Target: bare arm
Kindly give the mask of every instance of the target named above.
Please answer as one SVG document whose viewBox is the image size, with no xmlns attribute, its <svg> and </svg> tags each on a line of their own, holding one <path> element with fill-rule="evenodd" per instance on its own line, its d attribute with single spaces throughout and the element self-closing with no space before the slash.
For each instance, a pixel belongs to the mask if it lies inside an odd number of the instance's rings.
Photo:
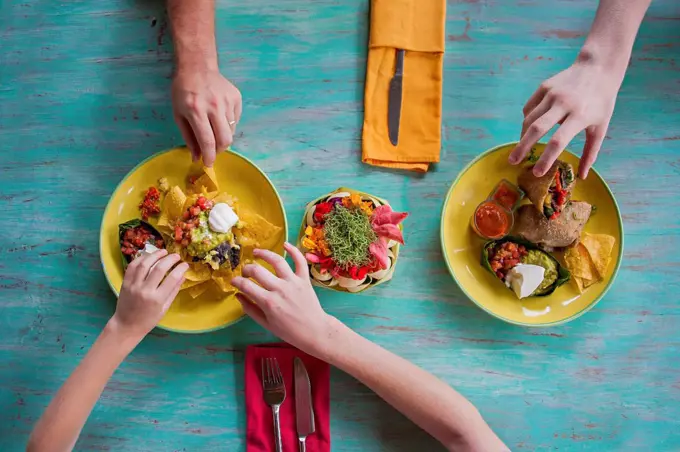
<svg viewBox="0 0 680 452">
<path fill-rule="evenodd" d="M 135 259 L 127 269 L 115 313 L 80 364 L 61 387 L 37 423 L 29 439 L 27 450 L 31 452 L 63 452 L 72 450 L 86 421 L 109 379 L 120 364 L 144 337 L 159 321 L 172 303 L 180 287 L 188 265 L 183 263 L 169 271 L 180 260 L 178 255 L 165 256 L 167 251 L 163 250 L 150 255 Z"/>
<path fill-rule="evenodd" d="M 545 174 L 571 140 L 582 130 L 586 130 L 586 140 L 579 169 L 579 176 L 584 179 L 596 159 L 604 139 L 613 113 L 618 92 L 624 78 L 637 32 L 651 0 L 600 0 L 596 16 L 588 36 L 573 65 L 542 83 L 526 104 L 523 111 L 524 117 L 520 142 L 510 156 L 510 163 L 518 164 L 527 156 L 531 148 L 558 123 L 563 124 L 552 136 L 542 156 L 535 166 L 534 173 L 538 176 Z"/>
<path fill-rule="evenodd" d="M 174 114 L 178 126 L 187 145 L 191 149 L 194 160 L 201 158 L 206 166 L 212 166 L 217 152 L 225 150 L 232 143 L 236 125 L 240 120 L 242 109 L 241 94 L 235 86 L 220 74 L 215 37 L 215 0 L 168 0 L 168 11 L 175 50 L 176 70 L 172 91 Z"/>
<path fill-rule="evenodd" d="M 120 364 L 133 349 L 137 345 L 137 341 L 126 338 L 114 324 L 109 323 L 104 329 L 80 364 L 59 390 L 45 412 L 40 419 L 31 435 L 27 449 L 29 451 L 68 451 L 72 450 L 85 423 L 109 379 Z"/>
<path fill-rule="evenodd" d="M 426 371 L 382 348 L 357 334 L 336 319 L 327 315 L 322 309 L 309 280 L 308 268 L 301 251 L 287 243 L 286 249 L 296 263 L 296 272 L 292 271 L 284 259 L 270 251 L 256 250 L 254 255 L 272 265 L 278 277 L 274 276 L 259 265 L 247 265 L 243 271 L 244 277 L 233 278 L 232 284 L 241 292 L 238 296 L 247 314 L 260 324 L 281 338 L 304 351 L 324 360 L 357 378 L 393 406 L 451 450 L 462 451 L 507 451 L 506 447 L 488 426 L 474 406 L 452 388 Z M 247 279 L 252 277 L 259 285 Z"/>
<path fill-rule="evenodd" d="M 402 413 L 452 451 L 504 451 L 508 450 L 486 423 L 478 411 L 470 402 L 448 385 L 426 371 L 357 334 L 336 319 L 330 319 L 332 335 L 321 358 L 358 379 L 391 405 Z"/>
</svg>

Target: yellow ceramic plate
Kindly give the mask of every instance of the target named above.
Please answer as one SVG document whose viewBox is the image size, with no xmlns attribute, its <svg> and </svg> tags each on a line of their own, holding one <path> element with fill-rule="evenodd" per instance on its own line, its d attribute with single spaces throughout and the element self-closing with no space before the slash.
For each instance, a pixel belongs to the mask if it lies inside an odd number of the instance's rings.
<svg viewBox="0 0 680 452">
<path fill-rule="evenodd" d="M 186 147 L 180 147 L 153 155 L 133 169 L 122 181 L 112 195 L 105 210 L 100 232 L 100 254 L 105 275 L 113 291 L 117 296 L 122 285 L 123 273 L 118 241 L 118 225 L 133 218 L 139 218 L 138 206 L 146 189 L 157 184 L 159 178 L 166 177 L 171 185 L 185 186 L 185 180 L 191 165 L 191 157 Z M 214 166 L 221 190 L 237 197 L 240 202 L 263 216 L 275 225 L 282 227 L 284 231 L 274 250 L 283 256 L 283 243 L 287 236 L 287 225 L 284 207 L 274 186 L 264 173 L 254 163 L 234 152 L 227 151 L 219 154 Z M 201 333 L 223 328 L 241 319 L 244 314 L 236 297 L 208 291 L 194 300 L 186 291 L 182 291 L 158 326 L 164 329 L 184 333 Z"/>
<path fill-rule="evenodd" d="M 491 273 L 481 266 L 481 249 L 485 241 L 477 236 L 470 227 L 470 219 L 477 205 L 487 198 L 498 182 L 504 177 L 515 184 L 522 166 L 512 166 L 507 163 L 508 156 L 517 143 L 509 143 L 486 151 L 470 163 L 459 175 L 450 188 L 444 204 L 441 223 L 441 239 L 444 257 L 450 272 L 464 293 L 475 303 L 490 314 L 504 321 L 525 326 L 546 326 L 560 324 L 576 318 L 589 310 L 603 297 L 613 282 L 620 266 L 623 250 L 623 227 L 619 210 L 613 195 L 604 180 L 592 169 L 586 180 L 578 180 L 571 199 L 586 201 L 598 207 L 586 225 L 585 232 L 611 234 L 616 240 L 611 261 L 605 280 L 590 287 L 581 295 L 572 280 L 547 297 L 534 297 L 520 300 Z M 578 157 L 565 150 L 560 158 L 578 168 Z M 544 145 L 536 145 L 537 154 L 543 153 Z"/>
</svg>

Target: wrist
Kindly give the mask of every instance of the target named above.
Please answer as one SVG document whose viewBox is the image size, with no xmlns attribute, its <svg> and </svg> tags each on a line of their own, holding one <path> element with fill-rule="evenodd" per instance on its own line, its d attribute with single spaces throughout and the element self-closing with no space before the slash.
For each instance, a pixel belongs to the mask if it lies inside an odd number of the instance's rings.
<svg viewBox="0 0 680 452">
<path fill-rule="evenodd" d="M 216 51 L 210 51 L 206 52 L 200 51 L 193 51 L 188 50 L 182 54 L 178 53 L 176 64 L 176 73 L 212 72 L 219 72 L 219 66 Z"/>
<path fill-rule="evenodd" d="M 628 64 L 630 56 L 630 52 L 625 52 L 617 51 L 613 52 L 605 47 L 586 43 L 578 54 L 575 63 L 576 65 L 589 66 L 594 68 L 600 71 L 610 73 L 621 82 L 625 74 Z"/>
<path fill-rule="evenodd" d="M 344 341 L 344 337 L 350 329 L 335 317 L 327 315 L 325 322 L 324 334 L 319 340 L 315 342 L 314 349 L 312 354 L 323 361 L 333 364 L 335 352 L 336 354 L 340 348 L 340 344 Z"/>
<path fill-rule="evenodd" d="M 137 331 L 123 325 L 119 322 L 117 317 L 114 314 L 105 326 L 101 334 L 102 337 L 110 338 L 113 343 L 118 344 L 120 351 L 126 354 L 130 353 L 141 341 L 146 336 L 147 332 Z"/>
</svg>

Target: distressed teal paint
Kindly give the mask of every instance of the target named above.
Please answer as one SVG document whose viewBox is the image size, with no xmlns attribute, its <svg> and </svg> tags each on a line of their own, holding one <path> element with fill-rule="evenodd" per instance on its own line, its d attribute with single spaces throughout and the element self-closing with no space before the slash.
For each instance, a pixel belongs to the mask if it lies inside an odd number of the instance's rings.
<svg viewBox="0 0 680 452">
<path fill-rule="evenodd" d="M 306 201 L 343 184 L 385 196 L 399 209 L 413 213 L 406 224 L 406 242 L 395 280 L 368 293 L 354 296 L 320 292 L 325 308 L 366 336 L 437 374 L 472 400 L 503 439 L 515 450 L 680 450 L 680 386 L 678 296 L 680 289 L 680 205 L 677 194 L 680 178 L 680 7 L 675 0 L 655 0 L 643 26 L 597 168 L 609 182 L 621 206 L 626 232 L 626 252 L 618 280 L 598 307 L 570 324 L 546 330 L 529 330 L 498 322 L 467 301 L 449 276 L 440 255 L 438 221 L 445 192 L 459 170 L 482 150 L 518 138 L 522 106 L 540 81 L 570 64 L 584 38 L 596 7 L 596 1 L 487 0 L 448 2 L 442 163 L 425 176 L 382 171 L 362 165 L 359 158 L 368 6 L 367 0 L 219 2 L 217 18 L 222 69 L 242 90 L 246 105 L 236 145 L 267 172 L 282 194 L 291 226 L 299 223 Z M 173 57 L 161 3 L 138 0 L 47 1 L 4 0 L 0 9 L 0 207 L 2 212 L 0 245 L 0 451 L 21 450 L 34 423 L 60 384 L 74 368 L 114 309 L 114 299 L 101 272 L 98 255 L 98 228 L 108 197 L 122 176 L 147 155 L 180 142 L 168 96 Z M 194 337 L 156 331 L 140 345 L 113 378 L 83 431 L 78 450 L 244 450 L 243 346 L 273 339 L 248 319 L 224 331 Z M 335 450 L 436 450 L 431 440 L 355 381 L 337 372 L 332 375 L 332 435 Z"/>
</svg>

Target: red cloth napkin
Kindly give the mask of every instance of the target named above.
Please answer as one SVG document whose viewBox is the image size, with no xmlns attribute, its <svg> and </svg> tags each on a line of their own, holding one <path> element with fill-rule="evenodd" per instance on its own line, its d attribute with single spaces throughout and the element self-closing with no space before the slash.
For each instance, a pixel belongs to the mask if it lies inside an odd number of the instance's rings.
<svg viewBox="0 0 680 452">
<path fill-rule="evenodd" d="M 254 345 L 246 347 L 245 364 L 245 386 L 247 431 L 246 436 L 247 452 L 275 452 L 273 429 L 273 420 L 271 407 L 264 402 L 261 375 L 261 359 L 268 357 L 276 358 L 282 372 L 286 389 L 286 398 L 280 409 L 280 421 L 283 451 L 298 451 L 298 440 L 295 415 L 294 358 L 299 357 L 303 362 L 310 377 L 315 421 L 315 432 L 307 437 L 306 444 L 308 452 L 330 452 L 330 369 L 328 364 L 301 351 L 285 343 L 274 344 Z"/>
</svg>

